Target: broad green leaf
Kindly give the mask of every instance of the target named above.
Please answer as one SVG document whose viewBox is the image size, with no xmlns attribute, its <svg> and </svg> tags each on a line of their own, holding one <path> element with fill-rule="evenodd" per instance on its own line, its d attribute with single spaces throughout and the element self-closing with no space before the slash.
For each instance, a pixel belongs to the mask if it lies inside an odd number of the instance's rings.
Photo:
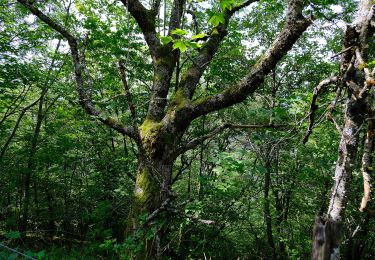
<svg viewBox="0 0 375 260">
<path fill-rule="evenodd" d="M 164 44 L 165 45 L 171 42 L 173 39 L 171 36 L 161 36 L 160 39 L 163 45 Z"/>
<path fill-rule="evenodd" d="M 187 34 L 189 33 L 185 30 L 178 28 L 175 29 L 171 31 L 173 32 L 170 32 L 174 35 L 182 36 Z"/>
<path fill-rule="evenodd" d="M 216 27 L 217 26 L 221 23 L 222 24 L 226 23 L 225 22 L 225 18 L 223 13 L 214 13 L 210 18 L 208 22 L 212 24 L 212 25 Z"/>
<path fill-rule="evenodd" d="M 173 49 L 178 49 L 182 52 L 184 52 L 188 49 L 187 48 L 186 44 L 182 41 L 178 40 L 179 41 L 175 41 L 173 45 Z"/>
<path fill-rule="evenodd" d="M 196 42 L 191 42 L 187 41 L 186 40 L 185 45 L 190 48 L 197 49 L 201 47 L 202 45 Z"/>
<path fill-rule="evenodd" d="M 234 0 L 220 0 L 220 6 L 223 11 L 227 10 L 225 9 L 232 10 L 233 6 L 234 5 L 236 1 Z"/>
<path fill-rule="evenodd" d="M 208 35 L 204 33 L 199 33 L 201 34 L 194 35 L 193 34 L 192 39 L 201 39 L 207 37 Z"/>
</svg>

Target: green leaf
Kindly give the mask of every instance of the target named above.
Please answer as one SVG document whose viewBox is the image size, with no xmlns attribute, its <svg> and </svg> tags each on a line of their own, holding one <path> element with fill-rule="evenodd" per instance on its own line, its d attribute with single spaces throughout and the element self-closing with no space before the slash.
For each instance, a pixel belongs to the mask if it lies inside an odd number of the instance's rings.
<svg viewBox="0 0 375 260">
<path fill-rule="evenodd" d="M 192 39 L 201 39 L 207 37 L 208 35 L 204 33 L 199 33 L 201 34 L 194 35 L 193 34 Z"/>
<path fill-rule="evenodd" d="M 10 239 L 16 239 L 20 238 L 20 232 L 16 231 L 12 231 L 7 233 L 6 232 L 5 237 L 6 237 Z"/>
<path fill-rule="evenodd" d="M 187 49 L 187 47 L 183 41 L 178 41 L 180 40 L 176 41 L 175 41 L 173 45 L 173 49 L 178 49 L 182 52 L 185 52 Z"/>
<path fill-rule="evenodd" d="M 171 36 L 161 36 L 160 39 L 163 45 L 165 45 L 171 42 L 173 39 Z"/>
<path fill-rule="evenodd" d="M 192 42 L 186 41 L 185 44 L 187 47 L 195 49 L 199 49 L 202 45 L 196 42 Z"/>
<path fill-rule="evenodd" d="M 182 36 L 187 34 L 189 33 L 185 30 L 178 28 L 175 29 L 171 31 L 173 32 L 170 32 L 174 35 Z"/>
<path fill-rule="evenodd" d="M 375 67 L 375 60 L 371 61 L 367 64 L 370 69 L 371 67 L 371 69 Z"/>
<path fill-rule="evenodd" d="M 225 9 L 232 10 L 234 3 L 235 5 L 235 0 L 221 0 L 220 2 L 220 6 L 223 11 L 227 10 Z"/>
<path fill-rule="evenodd" d="M 225 22 L 225 18 L 223 13 L 214 13 L 210 18 L 208 22 L 212 24 L 212 25 L 216 27 L 217 26 L 221 23 L 222 24 L 226 23 Z"/>
</svg>

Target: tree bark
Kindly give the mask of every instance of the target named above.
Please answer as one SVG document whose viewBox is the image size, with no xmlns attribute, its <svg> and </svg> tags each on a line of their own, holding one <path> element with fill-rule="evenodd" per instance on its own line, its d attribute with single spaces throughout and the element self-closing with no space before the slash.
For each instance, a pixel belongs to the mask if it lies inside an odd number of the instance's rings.
<svg viewBox="0 0 375 260">
<path fill-rule="evenodd" d="M 343 49 L 353 48 L 356 51 L 344 52 L 342 55 L 340 67 L 340 83 L 339 87 L 347 89 L 347 97 L 344 121 L 344 128 L 342 131 L 335 171 L 334 182 L 331 195 L 330 202 L 326 216 L 317 217 L 314 228 L 312 255 L 312 259 L 340 259 L 340 253 L 339 248 L 341 240 L 344 215 L 348 197 L 350 180 L 357 153 L 359 142 L 359 134 L 366 115 L 368 111 L 367 99 L 366 99 L 369 81 L 373 80 L 363 59 L 367 58 L 368 45 L 368 41 L 373 33 L 371 26 L 373 15 L 373 6 L 370 0 L 363 0 L 358 3 L 358 12 L 356 20 L 352 25 L 347 27 L 344 37 L 344 42 Z"/>
<path fill-rule="evenodd" d="M 179 51 L 173 49 L 173 43 L 162 45 L 156 34 L 155 20 L 160 6 L 160 1 L 156 1 L 152 9 L 148 9 L 138 0 L 120 0 L 136 21 L 143 34 L 150 51 L 153 64 L 154 76 L 147 115 L 142 124 L 138 129 L 134 126 L 125 126 L 120 121 L 105 115 L 92 101 L 94 82 L 86 65 L 84 51 L 79 48 L 79 39 L 66 28 L 40 10 L 29 1 L 25 0 L 16 0 L 63 37 L 67 40 L 70 47 L 74 69 L 77 92 L 82 106 L 88 114 L 115 130 L 136 140 L 139 152 L 139 162 L 131 214 L 129 215 L 127 232 L 135 235 L 142 229 L 142 248 L 134 257 L 138 259 L 150 258 L 155 259 L 160 255 L 159 246 L 159 239 L 163 231 L 163 227 L 158 227 L 155 235 L 147 236 L 156 217 L 165 211 L 165 207 L 173 197 L 171 190 L 171 181 L 172 167 L 176 159 L 177 151 L 187 151 L 181 142 L 182 136 L 193 120 L 199 117 L 244 101 L 250 95 L 259 88 L 268 74 L 287 53 L 302 34 L 313 21 L 302 16 L 303 0 L 289 0 L 284 27 L 273 43 L 244 79 L 237 84 L 214 95 L 208 95 L 200 100 L 193 100 L 195 91 L 202 76 L 213 58 L 226 35 L 230 19 L 234 13 L 256 1 L 257 0 L 247 0 L 229 10 L 223 10 L 224 22 L 211 29 L 218 32 L 210 35 L 193 60 L 190 67 L 186 69 L 172 98 L 168 101 L 168 94 L 172 87 L 171 80 L 175 67 Z M 178 37 L 171 34 L 173 30 L 180 27 L 185 0 L 174 0 L 170 17 L 168 36 Z M 195 148 L 201 142 L 193 142 L 189 149 Z M 146 223 L 140 223 L 139 217 L 146 218 Z"/>
<path fill-rule="evenodd" d="M 161 253 L 160 249 L 160 245 L 165 230 L 165 226 L 161 225 L 157 220 L 161 218 L 165 221 L 168 216 L 166 208 L 174 197 L 171 188 L 172 169 L 176 158 L 173 152 L 177 143 L 181 140 L 182 131 L 173 130 L 169 128 L 167 123 L 165 124 L 148 119 L 147 118 L 139 128 L 140 132 L 140 153 L 138 157 L 138 167 L 131 212 L 128 219 L 128 223 L 126 233 L 135 237 L 138 242 L 142 244 L 141 252 L 128 252 L 136 259 L 152 259 L 159 258 Z"/>
</svg>

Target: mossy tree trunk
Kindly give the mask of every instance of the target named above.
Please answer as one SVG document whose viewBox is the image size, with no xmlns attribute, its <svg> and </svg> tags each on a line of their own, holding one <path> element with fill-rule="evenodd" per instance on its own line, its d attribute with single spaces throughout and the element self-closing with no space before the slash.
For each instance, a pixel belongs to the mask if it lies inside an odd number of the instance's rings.
<svg viewBox="0 0 375 260">
<path fill-rule="evenodd" d="M 160 257 L 160 243 L 166 227 L 162 222 L 168 222 L 168 215 L 167 207 L 174 198 L 171 188 L 172 172 L 173 165 L 176 159 L 178 145 L 187 126 L 186 124 L 178 128 L 167 119 L 172 117 L 167 117 L 162 121 L 158 121 L 146 119 L 139 128 L 140 132 L 139 162 L 138 166 L 131 212 L 128 219 L 128 223 L 126 232 L 128 236 L 133 236 L 135 242 L 142 245 L 133 257 L 137 259 L 153 259 Z M 175 112 L 174 110 L 170 115 Z"/>
<path fill-rule="evenodd" d="M 132 102 L 123 67 L 120 66 L 122 81 L 125 85 L 127 101 L 132 117 L 132 123 L 129 127 L 113 117 L 109 116 L 91 101 L 95 88 L 94 81 L 86 64 L 84 49 L 80 49 L 80 39 L 60 22 L 46 15 L 29 0 L 16 0 L 68 41 L 70 47 L 76 82 L 76 89 L 80 100 L 80 104 L 87 113 L 114 130 L 135 140 L 138 146 L 139 156 L 139 164 L 136 179 L 133 203 L 131 213 L 128 219 L 128 234 L 132 229 L 136 234 L 138 230 L 152 230 L 149 224 L 162 214 L 172 199 L 171 185 L 172 167 L 177 157 L 190 149 L 194 149 L 207 139 L 227 128 L 227 124 L 222 125 L 205 135 L 182 143 L 182 137 L 192 121 L 200 117 L 219 110 L 242 102 L 259 88 L 268 74 L 274 69 L 276 65 L 287 53 L 311 23 L 311 19 L 305 18 L 302 13 L 304 7 L 303 0 L 289 0 L 284 26 L 272 44 L 257 63 L 249 69 L 248 75 L 234 84 L 215 94 L 208 94 L 197 100 L 193 98 L 201 78 L 227 34 L 231 17 L 237 12 L 258 0 L 248 0 L 240 1 L 231 7 L 221 11 L 224 17 L 223 21 L 212 29 L 212 33 L 206 39 L 202 39 L 202 45 L 192 59 L 176 82 L 171 82 L 174 71 L 179 75 L 181 71 L 177 64 L 180 56 L 178 50 L 173 49 L 173 40 L 166 44 L 162 44 L 157 36 L 156 27 L 156 20 L 160 7 L 161 0 L 154 0 L 151 8 L 147 8 L 138 0 L 121 0 L 127 10 L 136 21 L 143 34 L 151 55 L 154 75 L 152 88 L 149 97 L 149 105 L 146 117 L 138 127 L 138 118 Z M 180 37 L 172 33 L 176 28 L 180 28 L 187 0 L 174 0 L 172 4 L 167 35 L 175 40 Z M 133 257 L 139 259 L 154 259 L 158 257 L 158 235 L 162 233 L 162 228 L 155 235 L 143 236 L 143 248 Z"/>
</svg>

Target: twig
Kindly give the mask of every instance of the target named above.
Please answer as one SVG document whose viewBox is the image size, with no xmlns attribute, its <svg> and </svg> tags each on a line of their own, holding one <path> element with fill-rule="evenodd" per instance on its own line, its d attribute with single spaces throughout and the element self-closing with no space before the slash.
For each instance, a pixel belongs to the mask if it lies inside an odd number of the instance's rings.
<svg viewBox="0 0 375 260">
<path fill-rule="evenodd" d="M 327 118 L 329 118 L 333 123 L 336 129 L 339 133 L 341 136 L 342 134 L 342 129 L 335 119 L 332 115 L 333 114 L 329 113 L 327 114 Z"/>
<path fill-rule="evenodd" d="M 121 60 L 119 62 L 119 70 L 121 75 L 121 79 L 124 87 L 124 93 L 127 99 L 128 105 L 129 110 L 130 110 L 133 123 L 133 127 L 136 129 L 138 129 L 137 124 L 137 119 L 135 107 L 132 101 L 132 99 L 129 87 L 127 80 L 126 72 L 124 62 L 125 61 Z"/>
<path fill-rule="evenodd" d="M 268 128 L 275 129 L 288 127 L 289 125 L 285 124 L 275 125 L 276 124 L 262 125 L 243 125 L 227 123 L 224 123 L 224 124 L 211 131 L 211 132 L 207 134 L 193 139 L 189 142 L 183 146 L 177 149 L 175 155 L 179 155 L 189 150 L 193 149 L 205 141 L 213 137 L 217 134 L 229 128 L 250 129 L 261 129 Z"/>
<path fill-rule="evenodd" d="M 354 46 L 351 46 L 347 48 L 334 55 L 331 57 L 329 58 L 332 59 L 336 57 L 352 49 Z"/>
<path fill-rule="evenodd" d="M 0 247 L 2 247 L 8 250 L 24 257 L 28 259 L 36 260 L 36 259 L 32 257 L 22 253 L 19 251 L 15 249 L 11 248 L 7 246 L 2 243 L 0 243 Z"/>
</svg>

